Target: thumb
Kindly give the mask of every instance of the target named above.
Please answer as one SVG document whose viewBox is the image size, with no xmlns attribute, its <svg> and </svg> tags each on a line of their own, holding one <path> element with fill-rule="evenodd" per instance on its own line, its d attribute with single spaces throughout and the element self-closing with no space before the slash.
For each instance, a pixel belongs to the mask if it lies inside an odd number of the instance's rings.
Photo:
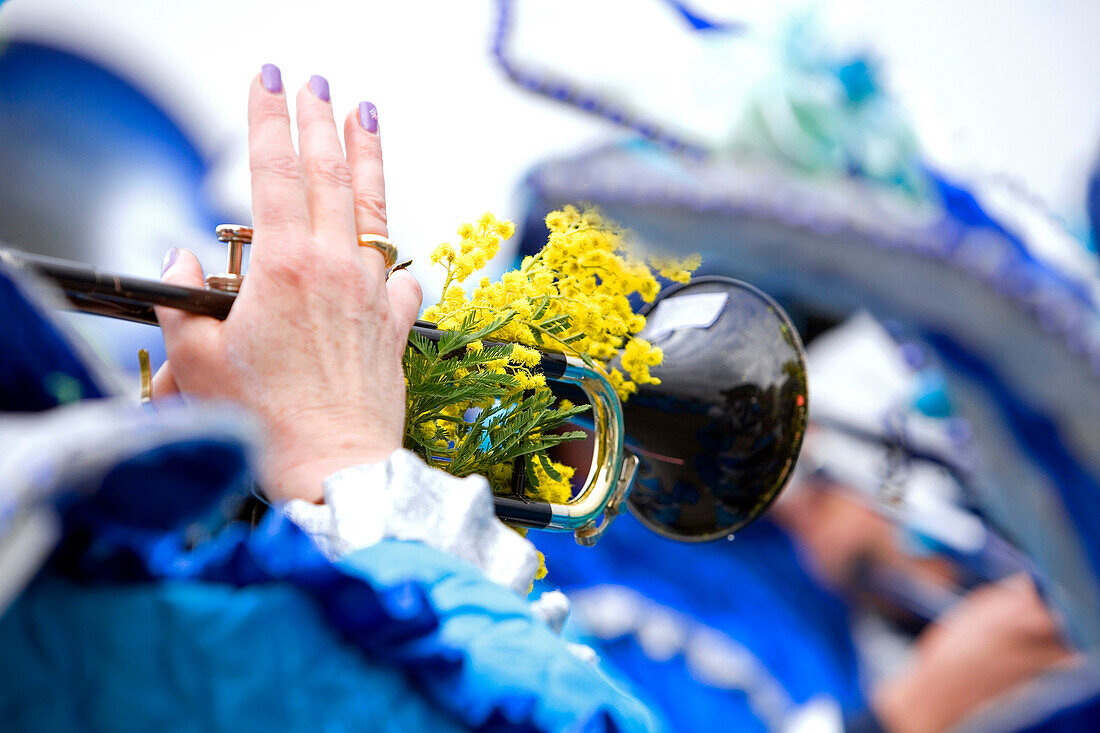
<svg viewBox="0 0 1100 733">
<path fill-rule="evenodd" d="M 218 320 L 163 306 L 155 306 L 155 312 L 162 330 L 167 353 L 170 359 L 183 365 L 190 361 L 189 356 L 203 349 L 203 345 L 210 345 L 217 337 Z M 164 258 L 162 281 L 168 284 L 199 288 L 204 286 L 202 268 L 196 256 L 187 249 L 171 248 Z"/>
<path fill-rule="evenodd" d="M 407 336 L 419 313 L 422 300 L 422 291 L 415 277 L 405 269 L 393 271 L 386 283 L 387 293 L 391 309 L 400 333 Z M 402 341 L 400 345 L 403 352 L 406 343 Z"/>
<path fill-rule="evenodd" d="M 152 399 L 157 400 L 172 395 L 179 394 L 181 391 L 171 370 L 170 362 L 165 361 L 152 378 Z"/>
</svg>

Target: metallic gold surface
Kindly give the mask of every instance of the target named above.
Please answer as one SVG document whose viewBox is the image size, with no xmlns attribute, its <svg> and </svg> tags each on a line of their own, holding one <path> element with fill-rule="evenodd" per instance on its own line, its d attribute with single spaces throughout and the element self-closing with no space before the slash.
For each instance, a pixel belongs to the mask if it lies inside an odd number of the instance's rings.
<svg viewBox="0 0 1100 733">
<path fill-rule="evenodd" d="M 379 251 L 384 257 L 386 269 L 393 268 L 398 258 L 398 251 L 395 245 L 387 238 L 383 236 L 374 234 L 358 234 L 357 239 L 359 246 L 371 247 Z"/>
<path fill-rule="evenodd" d="M 217 238 L 228 245 L 227 262 L 227 272 L 208 275 L 205 280 L 206 286 L 213 289 L 231 292 L 238 292 L 243 279 L 241 272 L 243 263 L 243 245 L 252 243 L 253 229 L 247 226 L 223 224 L 216 228 Z"/>
<path fill-rule="evenodd" d="M 583 486 L 574 499 L 564 504 L 550 504 L 553 517 L 548 528 L 573 531 L 579 544 L 592 544 L 607 526 L 619 506 L 613 504 L 617 494 L 625 493 L 632 479 L 636 461 L 632 459 L 628 461 L 624 444 L 625 430 L 620 401 L 614 389 L 604 376 L 575 357 L 567 357 L 568 365 L 563 375 L 556 380 L 580 388 L 591 405 L 595 446 L 588 475 Z M 603 525 L 599 524 L 600 516 L 606 516 Z M 630 474 L 623 483 L 625 472 Z"/>
<path fill-rule="evenodd" d="M 139 349 L 138 353 L 140 377 L 140 404 L 146 404 L 151 401 L 152 389 L 152 374 L 149 356 L 147 349 Z"/>
</svg>

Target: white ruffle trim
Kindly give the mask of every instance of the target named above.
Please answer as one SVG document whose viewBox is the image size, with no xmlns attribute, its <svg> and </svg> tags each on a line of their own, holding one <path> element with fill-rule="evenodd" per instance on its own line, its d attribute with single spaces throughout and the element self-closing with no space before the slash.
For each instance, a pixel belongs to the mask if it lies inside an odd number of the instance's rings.
<svg viewBox="0 0 1100 733">
<path fill-rule="evenodd" d="M 324 480 L 324 505 L 294 499 L 284 506 L 285 513 L 313 538 L 329 557 L 338 558 L 388 539 L 418 541 L 471 563 L 476 566 L 491 580 L 525 596 L 538 568 L 537 552 L 531 543 L 499 521 L 495 514 L 489 485 L 481 475 L 458 478 L 427 465 L 413 453 L 403 449 L 394 452 L 386 461 L 347 467 Z"/>
</svg>

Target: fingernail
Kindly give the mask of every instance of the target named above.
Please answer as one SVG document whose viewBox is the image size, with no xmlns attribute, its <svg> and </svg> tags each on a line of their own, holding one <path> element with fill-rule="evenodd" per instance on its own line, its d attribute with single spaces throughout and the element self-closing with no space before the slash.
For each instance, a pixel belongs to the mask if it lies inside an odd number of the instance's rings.
<svg viewBox="0 0 1100 733">
<path fill-rule="evenodd" d="M 272 64 L 264 64 L 261 69 L 261 82 L 264 88 L 271 93 L 280 93 L 282 89 L 281 71 L 278 67 Z"/>
<path fill-rule="evenodd" d="M 329 82 L 323 77 L 318 75 L 314 75 L 310 77 L 309 86 L 312 92 L 320 99 L 326 102 L 330 102 L 330 97 Z"/>
<path fill-rule="evenodd" d="M 358 110 L 358 115 L 360 124 L 367 132 L 376 133 L 378 129 L 378 114 L 376 106 L 369 102 L 360 102 Z"/>
<path fill-rule="evenodd" d="M 179 253 L 179 249 L 173 246 L 166 254 L 162 263 L 162 275 L 168 271 L 177 260 Z"/>
</svg>

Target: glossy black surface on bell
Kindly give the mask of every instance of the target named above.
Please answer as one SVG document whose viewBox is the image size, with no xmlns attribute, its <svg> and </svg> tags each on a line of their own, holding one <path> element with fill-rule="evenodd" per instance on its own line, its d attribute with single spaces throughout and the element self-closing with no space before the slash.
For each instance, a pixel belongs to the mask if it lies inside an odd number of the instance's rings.
<svg viewBox="0 0 1100 733">
<path fill-rule="evenodd" d="M 804 352 L 799 336 L 782 309 L 764 293 L 742 282 L 722 277 L 704 277 L 684 286 L 667 289 L 647 312 L 647 326 L 640 335 L 664 350 L 664 362 L 650 371 L 662 384 L 642 386 L 623 406 L 629 446 L 643 459 L 628 500 L 635 515 L 652 530 L 674 539 L 702 541 L 727 536 L 763 514 L 784 487 L 796 463 L 807 422 L 807 385 Z"/>
</svg>

